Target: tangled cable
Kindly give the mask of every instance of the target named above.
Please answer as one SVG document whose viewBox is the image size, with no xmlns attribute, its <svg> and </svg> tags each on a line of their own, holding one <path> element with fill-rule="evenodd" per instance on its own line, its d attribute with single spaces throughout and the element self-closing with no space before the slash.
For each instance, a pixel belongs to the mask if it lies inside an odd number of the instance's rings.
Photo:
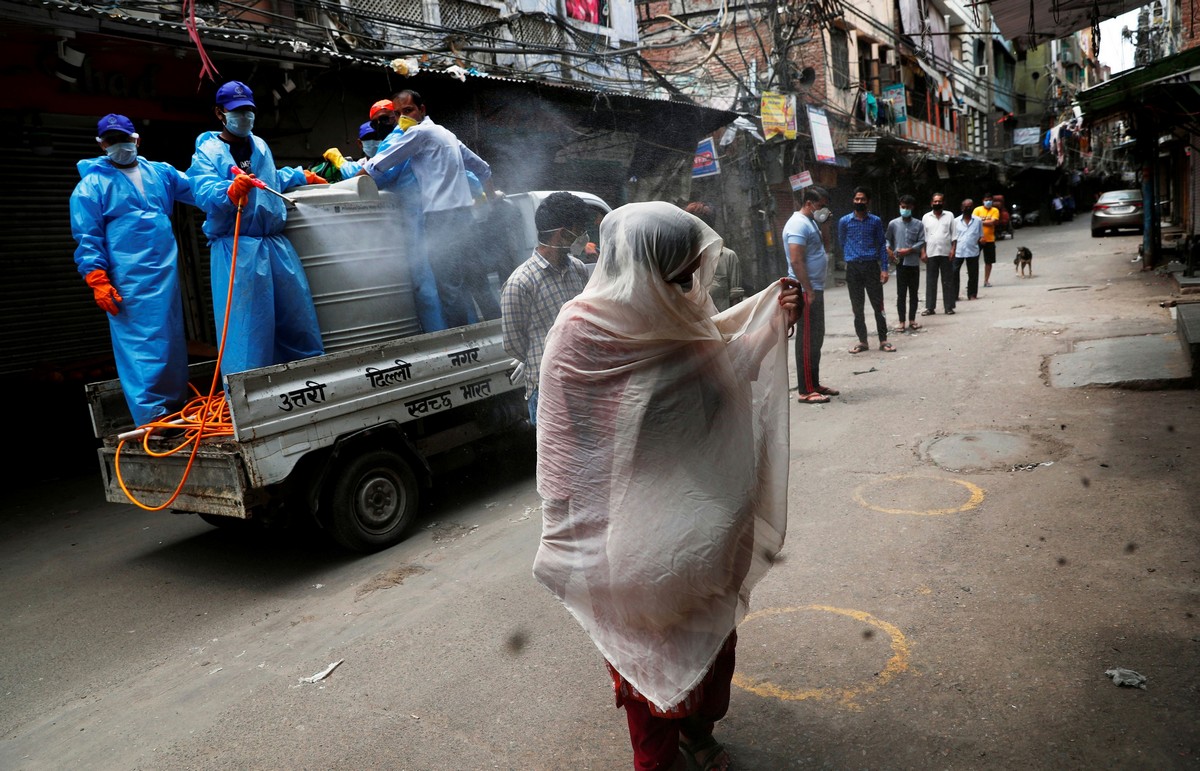
<svg viewBox="0 0 1200 771">
<path fill-rule="evenodd" d="M 151 506 L 140 501 L 130 492 L 122 476 L 120 466 L 121 451 L 128 440 L 122 438 L 117 447 L 114 460 L 114 469 L 119 486 L 133 504 L 146 511 L 160 511 L 168 507 L 178 498 L 194 464 L 202 438 L 233 436 L 233 428 L 225 395 L 221 386 L 221 364 L 225 348 L 236 268 L 243 203 L 239 201 L 236 215 L 227 300 L 216 363 L 208 395 L 203 395 L 189 382 L 189 387 L 195 395 L 181 410 L 138 428 L 143 449 L 148 456 L 158 458 L 174 455 L 190 445 L 190 455 L 182 476 L 172 495 L 162 504 Z M 151 448 L 151 441 L 159 441 L 154 437 L 155 431 L 168 432 L 167 436 L 180 435 L 178 444 L 170 449 L 156 450 Z"/>
</svg>

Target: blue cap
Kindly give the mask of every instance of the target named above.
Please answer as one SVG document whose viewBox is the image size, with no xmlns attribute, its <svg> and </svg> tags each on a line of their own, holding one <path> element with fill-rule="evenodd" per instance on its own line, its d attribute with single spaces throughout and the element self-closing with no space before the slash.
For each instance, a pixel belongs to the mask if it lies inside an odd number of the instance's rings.
<svg viewBox="0 0 1200 771">
<path fill-rule="evenodd" d="M 117 114 L 109 114 L 100 119 L 97 125 L 97 137 L 100 138 L 106 133 L 115 131 L 123 133 L 127 135 L 136 137 L 137 133 L 130 119 L 123 115 Z"/>
<path fill-rule="evenodd" d="M 252 90 L 246 85 L 239 81 L 229 81 L 220 87 L 216 94 L 216 104 L 227 110 L 232 110 L 246 106 L 255 107 L 254 99 Z"/>
<path fill-rule="evenodd" d="M 359 131 L 359 138 L 360 140 L 376 133 L 376 130 L 370 121 L 361 124 Z"/>
</svg>

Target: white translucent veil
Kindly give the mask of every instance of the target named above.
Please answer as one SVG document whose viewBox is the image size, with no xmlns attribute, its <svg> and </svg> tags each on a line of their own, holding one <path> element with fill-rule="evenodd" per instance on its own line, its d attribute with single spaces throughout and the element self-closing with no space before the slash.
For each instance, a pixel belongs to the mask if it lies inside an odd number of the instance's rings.
<svg viewBox="0 0 1200 771">
<path fill-rule="evenodd" d="M 778 283 L 717 316 L 706 288 L 722 244 L 718 235 L 697 218 L 668 203 L 654 202 L 625 205 L 606 216 L 601 225 L 601 257 L 585 291 L 563 307 L 547 339 L 539 388 L 538 435 L 538 489 L 544 501 L 543 535 L 534 566 L 535 577 L 563 601 L 613 668 L 661 710 L 675 707 L 703 678 L 725 640 L 745 614 L 751 589 L 781 550 L 785 530 L 788 459 L 786 314 L 778 304 Z M 689 292 L 670 282 L 700 257 Z"/>
</svg>

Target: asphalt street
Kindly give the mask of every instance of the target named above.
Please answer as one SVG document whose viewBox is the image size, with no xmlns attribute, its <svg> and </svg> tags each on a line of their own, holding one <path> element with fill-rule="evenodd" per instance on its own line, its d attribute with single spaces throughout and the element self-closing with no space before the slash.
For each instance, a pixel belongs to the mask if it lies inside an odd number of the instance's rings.
<svg viewBox="0 0 1200 771">
<path fill-rule="evenodd" d="M 889 335 L 898 352 L 847 353 L 854 339 L 845 288 L 828 288 L 823 380 L 842 392 L 827 405 L 792 404 L 789 524 L 784 556 L 759 586 L 739 633 L 738 668 L 730 712 L 717 731 L 739 769 L 1154 769 L 1200 767 L 1200 530 L 1195 485 L 1200 429 L 1196 391 L 1057 386 L 1051 379 L 1055 358 L 1098 340 L 1170 336 L 1170 279 L 1134 265 L 1138 236 L 1091 239 L 1085 218 L 1062 226 L 1025 229 L 1001 244 L 992 284 L 952 316 L 919 317 L 921 331 Z M 632 766 L 626 729 L 600 656 L 570 616 L 530 575 L 541 524 L 530 449 L 516 447 L 478 460 L 443 480 L 411 538 L 386 552 L 357 558 L 295 533 L 256 538 L 213 529 L 198 519 L 103 502 L 98 467 L 68 464 L 16 486 L 0 508 L 0 769 L 624 769 Z M 1033 278 L 1017 278 L 1011 261 L 1019 244 L 1033 250 Z M 1117 686 L 1105 671 L 1131 669 L 1147 677 L 1145 688 Z M 337 662 L 337 668 L 318 682 L 303 682 Z M 895 286 L 887 285 L 887 308 L 895 308 Z"/>
</svg>

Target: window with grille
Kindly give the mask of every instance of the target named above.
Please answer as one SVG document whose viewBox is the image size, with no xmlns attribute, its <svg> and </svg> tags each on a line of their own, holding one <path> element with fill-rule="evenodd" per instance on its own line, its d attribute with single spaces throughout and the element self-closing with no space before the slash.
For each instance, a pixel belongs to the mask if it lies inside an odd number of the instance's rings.
<svg viewBox="0 0 1200 771">
<path fill-rule="evenodd" d="M 514 40 L 518 43 L 532 46 L 561 47 L 564 42 L 563 32 L 557 25 L 543 20 L 526 17 L 518 17 L 510 22 L 510 26 Z"/>
<path fill-rule="evenodd" d="M 492 23 L 498 22 L 500 18 L 500 12 L 497 8 L 461 0 L 442 0 L 439 4 L 442 27 L 454 29 L 474 29 Z"/>
<path fill-rule="evenodd" d="M 352 8 L 366 15 L 377 18 L 383 22 L 391 19 L 407 21 L 423 21 L 422 0 L 351 0 L 350 4 Z"/>
<path fill-rule="evenodd" d="M 849 64 L 849 46 L 847 32 L 839 28 L 831 28 L 830 35 L 833 85 L 837 88 L 846 89 L 850 87 Z"/>
</svg>

